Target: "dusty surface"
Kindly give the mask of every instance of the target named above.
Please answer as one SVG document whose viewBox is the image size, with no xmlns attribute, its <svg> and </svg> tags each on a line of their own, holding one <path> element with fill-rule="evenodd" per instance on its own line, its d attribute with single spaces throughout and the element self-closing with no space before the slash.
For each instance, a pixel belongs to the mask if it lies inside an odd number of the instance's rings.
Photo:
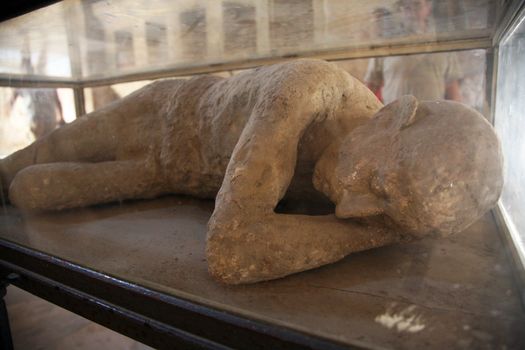
<svg viewBox="0 0 525 350">
<path fill-rule="evenodd" d="M 352 255 L 335 264 L 282 279 L 253 285 L 229 286 L 218 284 L 208 275 L 204 252 L 207 222 L 213 210 L 213 202 L 168 197 L 154 200 L 134 202 L 91 209 L 84 209 L 52 214 L 27 216 L 10 207 L 0 218 L 0 238 L 10 240 L 108 274 L 168 293 L 173 294 L 251 318 L 262 320 L 341 342 L 373 348 L 434 349 L 523 349 L 525 345 L 524 333 L 525 317 L 497 231 L 489 214 L 458 235 L 440 239 L 428 239 L 376 249 Z"/>
<path fill-rule="evenodd" d="M 215 211 L 208 224 L 207 257 L 210 272 L 217 280 L 227 283 L 248 283 L 276 278 L 334 262 L 351 253 L 430 235 L 447 235 L 461 231 L 482 215 L 496 203 L 502 188 L 502 161 L 499 143 L 493 130 L 480 114 L 460 104 L 442 101 L 417 101 L 413 96 L 405 96 L 383 108 L 371 91 L 336 65 L 318 60 L 298 60 L 255 69 L 227 79 L 203 75 L 189 80 L 167 80 L 156 82 L 113 104 L 60 129 L 0 162 L 0 176 L 4 193 L 9 187 L 9 200 L 18 207 L 28 211 L 72 208 L 133 198 L 149 198 L 169 193 L 216 199 Z M 304 202 L 317 202 L 329 198 L 336 206 L 334 216 L 277 215 L 273 210 L 288 192 L 288 198 L 299 198 Z"/>
</svg>

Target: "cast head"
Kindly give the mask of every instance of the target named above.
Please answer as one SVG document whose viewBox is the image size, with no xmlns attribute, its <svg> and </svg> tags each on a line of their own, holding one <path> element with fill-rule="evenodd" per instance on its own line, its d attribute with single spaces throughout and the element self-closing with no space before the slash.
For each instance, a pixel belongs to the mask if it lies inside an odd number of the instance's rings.
<svg viewBox="0 0 525 350">
<path fill-rule="evenodd" d="M 343 219 L 379 215 L 387 215 L 394 224 L 407 233 L 418 237 L 430 234 L 447 235 L 461 231 L 495 205 L 501 192 L 503 183 L 502 156 L 499 141 L 491 125 L 476 111 L 459 103 L 447 101 L 418 101 L 412 96 L 403 96 L 380 110 L 373 118 L 363 125 L 355 129 L 338 145 L 332 147 L 317 165 L 331 169 L 329 176 L 315 178 L 315 187 L 326 193 L 336 204 L 336 216 Z"/>
</svg>

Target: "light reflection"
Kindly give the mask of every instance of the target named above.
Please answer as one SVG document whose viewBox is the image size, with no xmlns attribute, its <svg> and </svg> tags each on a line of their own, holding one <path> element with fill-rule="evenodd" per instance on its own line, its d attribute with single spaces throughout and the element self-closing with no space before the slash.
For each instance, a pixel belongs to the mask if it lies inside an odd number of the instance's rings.
<svg viewBox="0 0 525 350">
<path fill-rule="evenodd" d="M 509 229 L 521 256 L 522 262 L 525 267 L 525 218 L 523 214 L 525 210 L 525 154 L 525 139 L 522 128 L 525 124 L 525 87 L 523 83 L 525 79 L 525 37 L 525 12 L 522 11 L 520 21 L 504 40 L 499 50 L 497 91 L 496 91 L 495 126 L 501 138 L 503 151 L 505 159 L 505 184 L 501 200 L 501 204 Z"/>
<path fill-rule="evenodd" d="M 489 36 L 493 26 L 493 19 L 487 14 L 495 8 L 495 0 L 486 0 L 459 3 L 451 0 L 434 0 L 425 20 L 428 28 L 422 29 L 416 6 L 428 8 L 429 0 L 378 1 L 336 0 L 223 0 L 219 1 L 189 0 L 172 1 L 164 0 L 138 1 L 134 0 L 92 1 L 66 0 L 0 24 L 0 73 L 27 75 L 18 65 L 27 45 L 34 60 L 41 50 L 45 49 L 47 62 L 44 72 L 32 74 L 58 77 L 91 78 L 115 77 L 127 73 L 196 65 L 206 65 L 275 56 L 297 55 L 325 50 L 354 49 L 370 46 L 405 43 L 426 42 L 460 37 L 464 39 L 484 35 Z"/>
</svg>

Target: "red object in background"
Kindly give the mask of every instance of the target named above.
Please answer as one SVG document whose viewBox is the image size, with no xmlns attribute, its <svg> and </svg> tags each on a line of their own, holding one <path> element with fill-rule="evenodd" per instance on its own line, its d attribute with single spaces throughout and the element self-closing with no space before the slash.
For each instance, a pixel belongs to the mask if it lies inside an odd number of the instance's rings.
<svg viewBox="0 0 525 350">
<path fill-rule="evenodd" d="M 378 99 L 383 103 L 382 91 L 383 85 L 377 86 L 376 84 L 368 83 L 367 83 L 367 87 L 371 90 Z"/>
<path fill-rule="evenodd" d="M 373 91 L 377 98 L 382 102 L 383 102 L 382 91 L 382 87 L 379 88 L 375 91 Z"/>
</svg>

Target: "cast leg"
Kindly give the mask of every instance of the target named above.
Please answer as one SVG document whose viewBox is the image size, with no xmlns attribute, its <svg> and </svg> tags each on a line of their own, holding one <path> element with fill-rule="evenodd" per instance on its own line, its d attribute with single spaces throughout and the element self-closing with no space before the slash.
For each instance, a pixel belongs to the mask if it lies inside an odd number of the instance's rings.
<svg viewBox="0 0 525 350">
<path fill-rule="evenodd" d="M 121 100 L 81 118 L 54 131 L 27 147 L 11 155 L 0 161 L 0 183 L 5 193 L 16 174 L 21 170 L 31 165 L 58 162 L 100 162 L 127 159 L 132 157 L 143 156 L 143 152 L 152 146 L 156 147 L 160 140 L 161 119 L 159 111 L 162 107 L 158 100 L 165 101 L 158 97 L 170 90 L 169 82 L 161 84 L 151 84 Z"/>
<path fill-rule="evenodd" d="M 148 198 L 160 195 L 164 192 L 164 184 L 163 177 L 157 162 L 140 160 L 132 160 L 128 161 L 115 161 L 96 163 L 56 163 L 33 165 L 22 170 L 15 177 L 10 187 L 9 196 L 12 203 L 21 209 L 31 211 L 56 210 L 86 206 L 133 198 Z"/>
<path fill-rule="evenodd" d="M 102 110 L 79 119 L 54 131 L 25 148 L 14 153 L 0 161 L 0 176 L 3 188 L 8 189 L 10 184 L 17 172 L 31 165 L 56 162 L 85 161 L 98 161 L 111 160 L 114 156 L 116 146 L 111 137 L 112 132 L 116 126 L 110 125 L 115 123 L 110 116 L 111 110 Z"/>
</svg>

